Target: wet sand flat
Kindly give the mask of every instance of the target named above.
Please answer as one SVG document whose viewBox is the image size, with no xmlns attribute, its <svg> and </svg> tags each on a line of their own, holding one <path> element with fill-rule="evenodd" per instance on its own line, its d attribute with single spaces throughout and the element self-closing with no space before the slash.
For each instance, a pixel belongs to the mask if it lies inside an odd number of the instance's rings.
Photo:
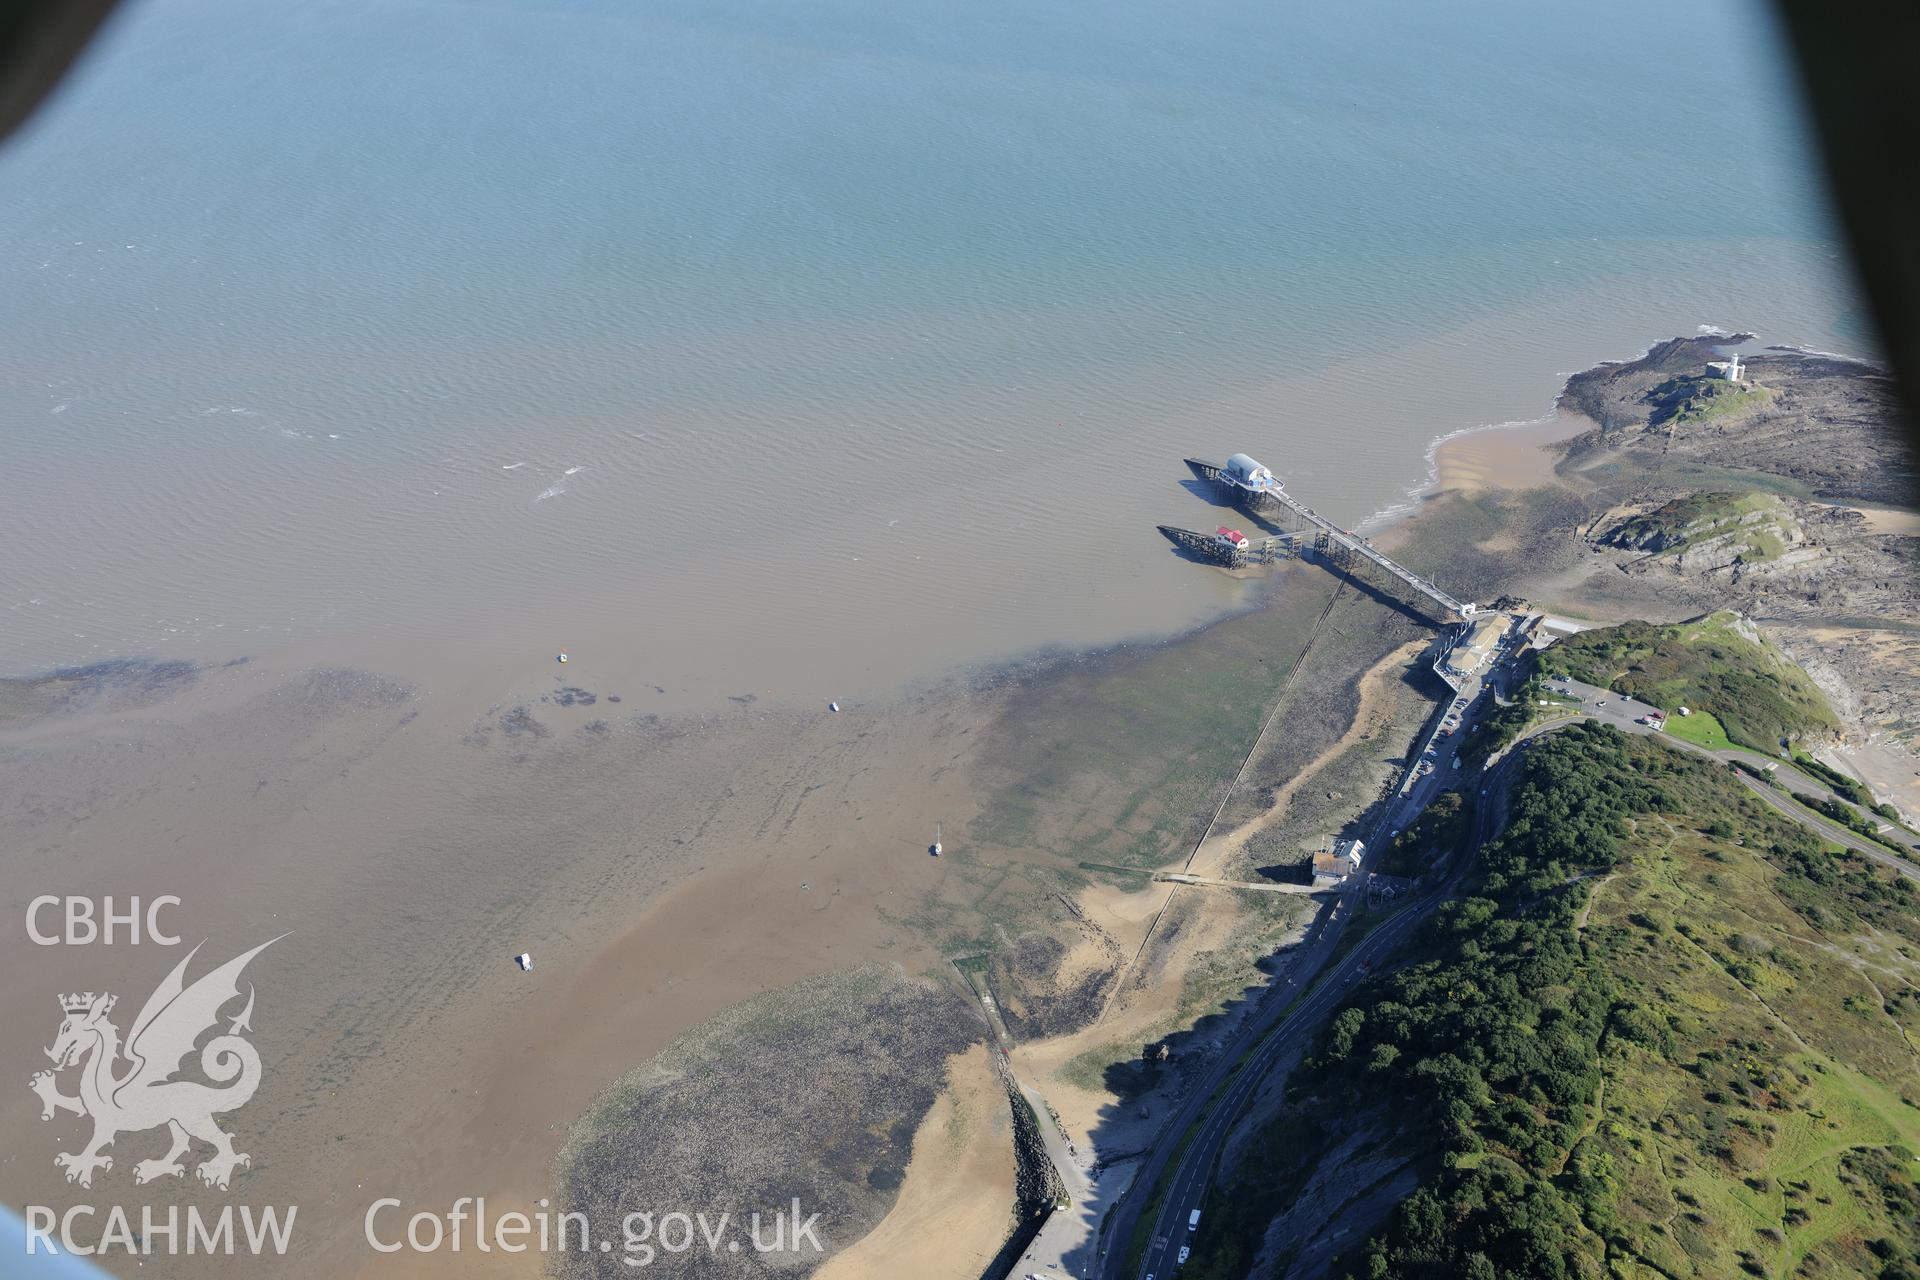
<svg viewBox="0 0 1920 1280">
<path fill-rule="evenodd" d="M 238 1185 L 250 1201 L 301 1205 L 295 1274 L 408 1273 L 419 1259 L 369 1257 L 359 1216 L 379 1194 L 431 1206 L 468 1194 L 540 1196 L 566 1128 L 608 1083 L 717 1011 L 810 974 L 889 957 L 927 968 L 925 946 L 884 909 L 937 886 L 948 867 L 923 853 L 933 820 L 968 817 L 952 771 L 983 711 L 964 700 L 837 716 L 740 712 L 686 725 L 601 720 L 598 710 L 534 705 L 517 736 L 494 729 L 475 746 L 476 711 L 363 676 L 279 676 L 240 667 L 131 718 L 42 722 L 12 731 L 0 748 L 17 787 L 0 818 L 13 858 L 7 907 L 17 921 L 35 891 L 181 896 L 175 927 L 216 961 L 291 928 L 248 972 L 260 991 L 256 1041 L 267 1064 L 259 1095 L 232 1123 L 241 1147 L 259 1154 Z M 13 931 L 0 954 L 19 979 L 0 1000 L 23 1076 L 59 1022 L 58 991 L 112 989 L 135 1008 L 176 957 L 160 948 L 39 948 Z M 118 1169 L 87 1194 L 62 1182 L 51 1158 L 79 1137 L 72 1123 L 41 1124 L 37 1101 L 22 1088 L 0 1100 L 0 1128 L 14 1157 L 0 1167 L 0 1193 L 13 1203 L 65 1205 L 81 1194 L 134 1196 Z M 142 1200 L 193 1194 L 171 1183 L 137 1190 Z M 509 961 L 521 949 L 536 956 L 535 972 L 521 975 Z M 128 1137 L 123 1146 L 144 1156 L 160 1136 Z"/>
</svg>

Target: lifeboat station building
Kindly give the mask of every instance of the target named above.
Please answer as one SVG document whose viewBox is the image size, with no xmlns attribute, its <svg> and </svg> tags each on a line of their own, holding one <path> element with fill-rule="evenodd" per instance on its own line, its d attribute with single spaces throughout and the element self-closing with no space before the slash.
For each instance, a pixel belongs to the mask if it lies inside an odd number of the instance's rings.
<svg viewBox="0 0 1920 1280">
<path fill-rule="evenodd" d="M 1283 487 L 1270 470 L 1244 453 L 1237 453 L 1228 458 L 1219 476 L 1222 482 L 1251 494 L 1266 494 L 1277 493 Z"/>
</svg>

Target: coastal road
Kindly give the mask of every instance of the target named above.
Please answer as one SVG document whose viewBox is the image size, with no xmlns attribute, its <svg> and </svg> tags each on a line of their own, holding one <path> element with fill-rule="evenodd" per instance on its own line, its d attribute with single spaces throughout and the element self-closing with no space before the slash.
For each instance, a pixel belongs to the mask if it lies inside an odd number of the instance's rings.
<svg viewBox="0 0 1920 1280">
<path fill-rule="evenodd" d="M 1797 803 L 1788 791 L 1806 793 L 1823 800 L 1838 799 L 1828 786 L 1798 769 L 1789 761 L 1744 748 L 1714 749 L 1691 743 L 1637 721 L 1657 709 L 1610 691 L 1576 681 L 1554 679 L 1546 682 L 1549 688 L 1581 699 L 1578 708 L 1566 719 L 1532 727 L 1522 738 L 1532 738 L 1577 718 L 1601 721 L 1630 734 L 1657 736 L 1670 747 L 1715 760 L 1745 766 L 1737 775 L 1744 785 L 1771 808 L 1827 840 L 1839 844 L 1911 879 L 1920 880 L 1920 864 Z M 1920 858 L 1920 839 L 1895 826 L 1887 834 L 1903 843 Z M 1782 791 L 1753 775 L 1767 773 L 1786 782 L 1787 791 Z"/>
<path fill-rule="evenodd" d="M 1510 756 L 1487 775 L 1474 811 L 1466 857 L 1444 884 L 1391 916 L 1321 977 L 1321 981 L 1271 1025 L 1249 1031 L 1237 1053 L 1222 1054 L 1162 1133 L 1162 1139 L 1134 1179 L 1130 1193 L 1114 1211 L 1104 1242 L 1099 1274 L 1109 1280 L 1127 1280 L 1126 1254 L 1147 1200 L 1164 1181 L 1166 1194 L 1154 1212 L 1150 1241 L 1135 1274 L 1169 1278 L 1178 1265 L 1179 1250 L 1198 1238 L 1186 1226 L 1192 1212 L 1202 1206 L 1220 1152 L 1237 1119 L 1257 1090 L 1283 1086 L 1285 1073 L 1274 1070 L 1380 960 L 1398 946 L 1437 905 L 1451 895 L 1473 864 L 1480 845 L 1498 829 L 1498 814 L 1514 757 Z"/>
<path fill-rule="evenodd" d="M 1218 1087 L 1247 1057 L 1270 1031 L 1281 1041 L 1297 1033 L 1300 1024 L 1288 1010 L 1299 1007 L 1275 990 L 1227 1048 L 1213 1060 L 1201 1080 L 1160 1128 L 1153 1143 L 1135 1171 L 1125 1193 L 1101 1226 L 1093 1275 L 1121 1276 L 1124 1258 L 1146 1199 L 1159 1183 L 1181 1139 L 1205 1111 Z M 1322 924 L 1294 958 L 1284 982 L 1295 994 L 1311 990 L 1314 978 L 1328 962 L 1342 929 L 1359 907 L 1351 894 L 1336 901 Z"/>
<path fill-rule="evenodd" d="M 1784 783 L 1790 791 L 1811 794 L 1822 800 L 1843 800 L 1826 782 L 1806 772 L 1792 760 L 1741 747 L 1706 748 L 1635 722 L 1650 712 L 1662 715 L 1666 713 L 1611 691 L 1572 680 L 1555 678 L 1543 681 L 1551 689 L 1582 698 L 1581 711 L 1589 717 L 1611 723 L 1629 733 L 1662 733 L 1664 738 L 1678 748 L 1743 765 L 1757 773 L 1765 773 Z M 1920 852 L 1920 836 L 1890 823 L 1886 836 Z"/>
<path fill-rule="evenodd" d="M 1096 1242 L 1096 1274 L 1118 1274 L 1142 1208 L 1142 1198 L 1151 1196 L 1181 1139 L 1208 1108 L 1222 1081 L 1245 1066 L 1241 1097 L 1271 1071 L 1283 1053 L 1358 977 L 1439 899 L 1429 896 L 1406 909 L 1358 947 L 1312 996 L 1328 999 L 1310 1008 L 1290 1005 L 1278 990 L 1269 990 L 1261 1006 L 1164 1125 Z M 1440 705 L 1407 754 L 1407 765 L 1367 836 L 1368 862 L 1439 793 L 1460 782 L 1449 760 L 1473 732 L 1485 689 L 1481 676 L 1470 676 Z M 1353 893 L 1335 902 L 1323 925 L 1288 967 L 1284 983 L 1298 992 L 1312 987 L 1359 907 Z M 1177 1265 L 1181 1243 L 1156 1229 L 1156 1238 L 1164 1238 L 1168 1265 Z M 1494 680 L 1513 651 L 1510 644 L 1487 677 Z M 1176 1224 L 1183 1233 L 1188 1223 L 1183 1216 Z M 1444 897 L 1457 878 L 1438 891 Z M 1261 1054 L 1259 1063 L 1247 1063 L 1253 1054 Z M 1207 1191 L 1203 1179 L 1195 1196 Z M 1150 1266 L 1141 1274 L 1159 1274 Z"/>
<path fill-rule="evenodd" d="M 1842 845 L 1911 879 L 1920 881 L 1920 866 L 1881 845 L 1808 810 L 1783 793 L 1743 772 L 1737 776 L 1746 787 L 1772 808 L 1831 842 Z"/>
</svg>

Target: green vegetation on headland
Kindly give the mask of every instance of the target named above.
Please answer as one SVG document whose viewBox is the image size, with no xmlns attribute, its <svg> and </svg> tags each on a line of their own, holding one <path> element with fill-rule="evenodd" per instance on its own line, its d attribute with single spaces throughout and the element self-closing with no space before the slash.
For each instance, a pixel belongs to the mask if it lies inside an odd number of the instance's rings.
<svg viewBox="0 0 1920 1280">
<path fill-rule="evenodd" d="M 1471 825 L 1471 812 L 1459 790 L 1449 790 L 1436 797 L 1406 829 L 1393 838 L 1380 855 L 1375 869 L 1384 874 L 1412 878 L 1448 865 L 1465 840 Z"/>
<path fill-rule="evenodd" d="M 1373 1277 L 1920 1276 L 1920 1054 L 1920 923 L 1913 884 L 1818 839 L 1763 805 L 1715 763 L 1598 725 L 1579 724 L 1530 743 L 1510 795 L 1508 827 L 1485 850 L 1472 895 L 1445 907 L 1419 942 L 1412 963 L 1364 985 L 1334 1017 L 1312 1057 L 1291 1079 L 1285 1108 L 1259 1135 L 1186 1276 L 1241 1275 L 1277 1218 L 1288 1218 L 1281 1236 L 1305 1247 L 1328 1222 L 1310 1210 L 1319 1187 L 1412 1181 L 1412 1189 L 1370 1237 L 1337 1260 L 1334 1274 Z"/>
<path fill-rule="evenodd" d="M 1873 800 L 1866 788 L 1855 778 L 1814 759 L 1803 752 L 1795 752 L 1793 758 L 1797 768 L 1825 783 L 1837 794 L 1856 805 L 1873 805 Z"/>
<path fill-rule="evenodd" d="M 1709 550 L 1726 563 L 1744 563 L 1775 558 L 1806 536 L 1778 496 L 1761 493 L 1701 492 L 1674 499 L 1651 511 L 1631 517 L 1607 532 L 1603 540 L 1610 545 L 1667 556 Z"/>
<path fill-rule="evenodd" d="M 1489 758 L 1510 744 L 1533 723 L 1538 712 L 1541 690 L 1537 680 L 1530 679 L 1521 686 L 1511 701 L 1496 704 L 1482 716 L 1477 728 L 1459 749 L 1463 767 L 1471 772 L 1479 772 Z"/>
<path fill-rule="evenodd" d="M 1645 397 L 1651 408 L 1648 419 L 1649 426 L 1658 427 L 1673 424 L 1683 426 L 1730 418 L 1762 407 L 1770 401 L 1772 395 L 1766 387 L 1750 382 L 1731 382 L 1712 376 L 1689 375 L 1669 379 L 1652 388 Z"/>
<path fill-rule="evenodd" d="M 1672 715 L 1667 721 L 1666 732 L 1676 738 L 1710 750 L 1728 750 L 1736 745 L 1728 735 L 1723 725 L 1711 711 L 1691 708 L 1688 716 Z"/>
<path fill-rule="evenodd" d="M 1539 653 L 1542 673 L 1568 676 L 1643 700 L 1672 713 L 1671 726 L 1681 706 L 1713 713 L 1732 742 L 1773 755 L 1783 742 L 1834 731 L 1838 722 L 1824 695 L 1801 670 L 1772 647 L 1738 614 L 1722 611 L 1679 624 L 1628 623 L 1577 633 Z"/>
</svg>

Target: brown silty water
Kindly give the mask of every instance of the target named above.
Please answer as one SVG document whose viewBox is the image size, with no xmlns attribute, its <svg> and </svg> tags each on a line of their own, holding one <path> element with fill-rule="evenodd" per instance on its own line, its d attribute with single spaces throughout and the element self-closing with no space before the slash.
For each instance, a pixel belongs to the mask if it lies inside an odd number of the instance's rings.
<svg viewBox="0 0 1920 1280">
<path fill-rule="evenodd" d="M 694 426 L 591 424 L 529 450 L 522 424 L 479 432 L 464 452 L 309 472 L 259 450 L 231 454 L 211 508 L 185 501 L 192 458 L 92 477 L 66 592 L 15 630 L 23 654 L 69 649 L 74 662 L 132 648 L 205 664 L 198 678 L 154 691 L 116 681 L 70 707 L 0 726 L 0 836 L 6 851 L 8 1061 L 21 1079 L 44 1066 L 65 991 L 115 991 L 122 1028 L 178 957 L 170 947 L 36 947 L 20 923 L 36 895 L 181 897 L 170 917 L 186 945 L 208 939 L 194 972 L 285 932 L 249 969 L 264 1080 L 231 1127 L 254 1161 L 238 1185 L 246 1203 L 301 1205 L 296 1274 L 417 1270 L 422 1260 L 369 1257 L 360 1220 L 375 1197 L 435 1208 L 468 1194 L 537 1201 L 567 1125 L 603 1087 L 705 1018 L 761 991 L 877 959 L 924 971 L 940 960 L 909 908 L 955 873 L 923 852 L 936 821 L 953 847 L 978 803 L 968 770 L 1003 693 L 965 687 L 1009 654 L 1164 633 L 1259 602 L 1267 586 L 1178 559 L 1151 528 L 1158 520 L 1206 528 L 1218 509 L 1184 487 L 1180 455 L 1249 449 L 1287 475 L 1288 433 L 1256 420 L 1282 404 L 1295 422 L 1337 421 L 1361 401 L 1384 406 L 1367 431 L 1313 448 L 1347 453 L 1365 480 L 1307 466 L 1288 476 L 1295 492 L 1353 521 L 1418 476 L 1420 440 L 1492 415 L 1468 407 L 1487 387 L 1446 390 L 1464 344 L 1499 335 L 1518 343 L 1501 399 L 1537 408 L 1542 365 L 1584 341 L 1578 334 L 1521 342 L 1529 316 L 1221 400 L 1040 401 L 991 429 L 859 433 L 826 452 L 827 424 L 726 449 Z M 160 1131 L 123 1138 L 94 1189 L 69 1186 L 53 1163 L 85 1130 L 20 1087 L 0 1099 L 0 1196 L 14 1204 L 215 1204 L 227 1200 L 177 1179 L 134 1187 L 131 1164 L 165 1150 Z M 41 528 L 19 546 L 23 563 L 52 564 L 56 536 Z M 149 1259 L 147 1272 L 201 1275 L 209 1264 Z M 39 457 L 25 468 L 54 484 L 70 463 Z M 178 598 L 199 614 L 156 612 Z"/>
</svg>

